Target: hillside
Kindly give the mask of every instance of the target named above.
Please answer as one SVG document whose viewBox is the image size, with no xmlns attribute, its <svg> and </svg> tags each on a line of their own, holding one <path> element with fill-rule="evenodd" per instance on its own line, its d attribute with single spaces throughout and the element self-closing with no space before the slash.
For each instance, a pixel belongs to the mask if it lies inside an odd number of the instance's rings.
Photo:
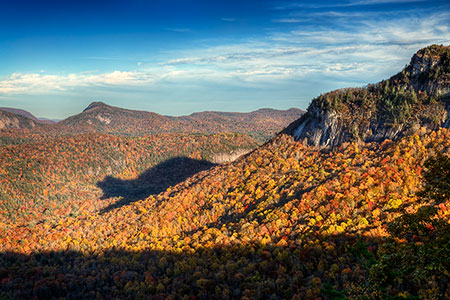
<svg viewBox="0 0 450 300">
<path fill-rule="evenodd" d="M 28 129 L 36 127 L 39 123 L 27 117 L 21 116 L 23 115 L 13 113 L 6 111 L 0 109 L 0 130 L 5 129 Z"/>
<path fill-rule="evenodd" d="M 3 224 L 1 250 L 5 254 L 1 256 L 3 291 L 16 298 L 55 295 L 77 298 L 99 293 L 104 297 L 133 298 L 146 295 L 179 297 L 191 295 L 201 298 L 254 298 L 275 297 L 309 299 L 341 297 L 375 296 L 378 290 L 377 283 L 389 289 L 388 295 L 428 293 L 432 300 L 445 291 L 444 275 L 421 280 L 419 285 L 403 285 L 400 273 L 396 281 L 385 283 L 369 276 L 369 269 L 384 261 L 385 243 L 389 241 L 387 229 L 404 211 L 413 212 L 421 205 L 416 194 L 422 185 L 423 163 L 431 154 L 439 151 L 448 156 L 450 132 L 444 129 L 437 132 L 426 132 L 394 142 L 361 145 L 345 144 L 334 152 L 320 152 L 294 141 L 292 137 L 283 135 L 234 163 L 216 167 L 198 174 L 158 195 L 104 212 L 89 211 L 90 203 L 81 206 L 78 214 L 38 223 L 30 227 L 9 227 Z M 439 207 L 439 216 L 443 221 L 449 218 L 450 202 Z M 39 287 L 35 290 L 27 287 L 30 283 Z"/>
<path fill-rule="evenodd" d="M 176 123 L 164 116 L 150 112 L 123 109 L 118 107 L 113 107 L 101 102 L 93 102 L 79 114 L 70 117 L 59 122 L 55 126 L 62 131 L 94 132 L 105 132 L 110 133 L 115 132 L 121 134 L 133 134 L 142 135 L 163 132 L 167 132 L 176 127 Z"/>
<path fill-rule="evenodd" d="M 270 109 L 263 109 L 248 113 L 208 112 L 195 113 L 191 115 L 178 117 L 165 116 L 150 112 L 131 110 L 110 106 L 101 102 L 93 102 L 81 113 L 61 121 L 55 126 L 54 130 L 65 133 L 84 132 L 99 132 L 128 135 L 137 135 L 139 136 L 158 133 L 180 132 L 187 133 L 199 133 L 210 134 L 222 132 L 233 132 L 247 134 L 263 142 L 281 130 L 289 123 L 301 116 L 302 111 L 298 109 L 290 109 L 285 111 Z"/>
<path fill-rule="evenodd" d="M 450 130 L 445 128 L 447 70 L 427 78 L 431 68 L 408 78 L 430 88 L 413 106 L 398 95 L 413 95 L 414 82 L 409 90 L 402 89 L 406 77 L 400 81 L 394 77 L 379 86 L 392 91 L 383 92 L 377 87 L 333 92 L 314 99 L 307 113 L 287 129 L 253 151 L 232 162 L 218 165 L 205 161 L 220 149 L 229 153 L 236 150 L 235 144 L 252 144 L 247 135 L 232 134 L 194 135 L 164 134 L 145 137 L 127 137 L 94 133 L 73 137 L 40 138 L 39 142 L 26 138 L 17 143 L 9 136 L 3 140 L 0 182 L 7 182 L 7 195 L 18 203 L 2 201 L 0 225 L 0 296 L 6 299 L 87 299 L 390 299 L 450 299 Z M 421 50 L 415 56 L 440 62 L 429 65 L 446 66 L 447 47 L 432 46 Z M 349 136 L 346 127 L 373 123 L 379 124 L 370 136 Z M 354 101 L 360 93 L 369 95 L 377 117 L 366 118 L 360 102 Z M 168 162 L 154 163 L 152 153 L 164 153 L 171 148 L 174 156 Z M 341 120 L 340 127 L 314 127 L 329 125 L 322 114 Z M 10 196 L 25 182 L 23 193 L 20 197 Z M 418 116 L 397 114 L 404 111 L 403 104 Z M 435 122 L 427 118 L 432 112 L 442 112 Z M 14 212 L 21 212 L 20 219 L 10 222 Z M 44 196 L 57 201 L 40 201 Z M 338 136 L 332 131 L 340 129 L 344 131 Z M 385 128 L 397 128 L 393 135 Z M 390 111 L 388 103 L 394 103 Z"/>
<path fill-rule="evenodd" d="M 290 120 L 295 120 L 301 116 L 304 112 L 300 109 L 292 108 L 287 110 L 261 109 L 247 113 L 225 112 L 212 111 L 202 112 L 176 118 L 184 126 L 193 130 L 199 130 L 209 132 L 239 132 L 249 134 L 257 138 L 262 141 L 266 140 L 283 129 L 288 124 Z"/>
<path fill-rule="evenodd" d="M 318 146 L 336 146 L 346 141 L 382 141 L 386 139 L 395 139 L 415 131 L 422 126 L 433 129 L 442 126 L 450 128 L 450 46 L 441 46 L 433 45 L 420 50 L 413 56 L 409 65 L 399 73 L 380 83 L 362 88 L 349 88 L 333 91 L 322 95 L 312 100 L 306 114 L 289 126 L 284 132 L 294 135 L 297 140 L 305 140 L 308 144 Z"/>
<path fill-rule="evenodd" d="M 0 107 L 0 110 L 3 111 L 9 112 L 18 115 L 20 115 L 33 120 L 33 121 L 37 123 L 48 124 L 54 124 L 55 122 L 49 119 L 43 118 L 38 118 L 29 112 L 25 110 L 21 109 L 6 107 Z"/>
<path fill-rule="evenodd" d="M 151 194 L 158 193 L 200 171 L 215 165 L 216 156 L 224 156 L 243 151 L 247 152 L 256 147 L 257 142 L 245 135 L 235 134 L 194 135 L 182 134 L 160 134 L 143 137 L 125 137 L 94 133 L 57 137 L 47 137 L 22 135 L 18 137 L 15 131 L 5 131 L 0 133 L 0 223 L 22 225 L 35 223 L 47 218 L 60 218 L 77 212 L 85 206 L 90 212 L 102 209 L 115 202 L 123 203 L 145 198 Z"/>
</svg>

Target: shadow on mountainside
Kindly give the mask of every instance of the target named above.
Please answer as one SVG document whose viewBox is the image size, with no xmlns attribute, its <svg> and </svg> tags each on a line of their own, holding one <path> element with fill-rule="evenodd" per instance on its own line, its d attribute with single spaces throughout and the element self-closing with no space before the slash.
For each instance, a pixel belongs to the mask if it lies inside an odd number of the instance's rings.
<svg viewBox="0 0 450 300">
<path fill-rule="evenodd" d="M 136 201 L 145 199 L 151 195 L 159 194 L 171 186 L 181 182 L 201 171 L 209 169 L 217 165 L 216 164 L 203 160 L 194 159 L 186 157 L 176 157 L 167 160 L 151 168 L 140 174 L 138 178 L 130 180 L 124 180 L 108 176 L 103 180 L 98 182 L 97 186 L 102 189 L 103 193 L 101 199 L 117 197 L 121 199 L 101 210 L 100 213 L 105 213 L 111 210 L 131 203 Z"/>
<path fill-rule="evenodd" d="M 0 253 L 0 299 L 210 299 L 389 299 L 407 299 L 397 296 L 400 292 L 410 295 L 412 300 L 419 293 L 432 287 L 436 296 L 428 299 L 445 299 L 450 290 L 444 274 L 430 281 L 422 280 L 418 286 L 416 280 L 399 273 L 398 260 L 380 269 L 380 262 L 384 261 L 382 247 L 402 247 L 401 243 L 393 241 L 386 244 L 385 237 L 359 237 L 347 234 L 333 235 L 313 235 L 302 239 L 299 244 L 294 236 L 289 236 L 289 245 L 281 246 L 273 243 L 265 244 L 255 242 L 202 247 L 180 251 L 156 250 L 127 251 L 123 250 L 108 250 L 93 254 L 73 250 L 45 252 L 36 252 L 29 254 L 9 252 Z"/>
<path fill-rule="evenodd" d="M 74 250 L 25 254 L 9 252 L 0 254 L 0 299 L 192 299 L 319 299 L 345 299 L 345 287 L 351 282 L 364 285 L 368 276 L 368 270 L 365 263 L 374 259 L 372 253 L 367 251 L 368 245 L 375 245 L 381 240 L 373 239 L 362 242 L 353 236 L 342 235 L 340 236 L 317 236 L 318 242 L 336 245 L 333 249 L 314 244 L 305 243 L 303 247 L 285 247 L 272 244 L 263 245 L 258 243 L 215 246 L 211 248 L 200 248 L 195 251 L 140 251 L 106 250 L 101 255 L 84 253 Z"/>
</svg>

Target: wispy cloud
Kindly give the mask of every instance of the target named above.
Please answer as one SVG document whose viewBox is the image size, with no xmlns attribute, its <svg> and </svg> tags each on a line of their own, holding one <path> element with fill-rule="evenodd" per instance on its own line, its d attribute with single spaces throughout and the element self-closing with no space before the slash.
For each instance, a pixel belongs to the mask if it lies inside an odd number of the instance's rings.
<svg viewBox="0 0 450 300">
<path fill-rule="evenodd" d="M 325 3 L 301 1 L 294 1 L 281 3 L 273 7 L 272 9 L 277 10 L 307 9 L 333 8 L 342 7 L 362 6 L 369 5 L 389 4 L 400 3 L 406 3 L 423 2 L 427 0 L 353 0 L 355 1 L 336 2 L 332 1 L 332 2 Z"/>
<path fill-rule="evenodd" d="M 408 14 L 404 17 L 382 19 L 354 14 L 347 23 L 342 21 L 339 28 L 320 26 L 307 26 L 293 22 L 293 29 L 287 32 L 273 30 L 268 36 L 243 43 L 225 44 L 214 46 L 207 46 L 181 51 L 172 52 L 157 63 L 137 63 L 137 70 L 102 73 L 95 72 L 64 75 L 41 73 L 14 74 L 0 81 L 0 94 L 36 93 L 60 92 L 80 88 L 94 89 L 99 87 L 106 88 L 136 87 L 151 88 L 167 84 L 182 84 L 197 85 L 214 83 L 218 85 L 225 84 L 229 86 L 257 86 L 266 87 L 269 83 L 274 85 L 326 77 L 343 82 L 367 82 L 381 79 L 399 70 L 416 50 L 432 43 L 448 44 L 450 40 L 449 12 L 442 13 Z M 341 18 L 341 13 L 327 12 Z"/>
<path fill-rule="evenodd" d="M 190 33 L 193 31 L 189 28 L 166 28 L 167 31 L 170 31 L 180 33 Z"/>
<path fill-rule="evenodd" d="M 361 17 L 366 16 L 369 14 L 373 14 L 370 12 L 355 12 L 337 11 L 326 11 L 322 12 L 318 12 L 310 14 L 311 15 L 315 17 L 333 17 L 338 18 Z M 376 14 L 381 14 L 378 12 L 376 12 Z"/>
<path fill-rule="evenodd" d="M 220 19 L 225 22 L 234 22 L 237 20 L 235 18 L 223 17 Z"/>
<path fill-rule="evenodd" d="M 272 22 L 275 23 L 298 23 L 305 22 L 305 19 L 295 18 L 282 18 L 278 19 L 273 19 Z"/>
<path fill-rule="evenodd" d="M 293 30 L 287 34 L 281 34 L 274 37 L 284 41 L 293 40 L 306 39 L 310 42 L 320 43 L 326 45 L 340 45 L 344 44 L 363 45 L 375 45 L 379 46 L 383 45 L 392 46 L 410 46 L 410 48 L 430 43 L 448 43 L 450 39 L 449 23 L 450 13 L 447 12 L 443 13 L 436 13 L 423 18 L 398 18 L 386 20 L 367 19 L 362 17 L 358 23 L 345 26 L 341 30 L 325 28 L 301 28 Z"/>
<path fill-rule="evenodd" d="M 360 5 L 367 5 L 382 4 L 401 3 L 409 3 L 420 2 L 424 2 L 427 0 L 358 0 L 354 1 L 350 1 L 348 4 L 348 6 Z"/>
<path fill-rule="evenodd" d="M 212 68 L 217 72 L 227 70 L 227 74 L 232 74 L 241 77 L 252 74 L 261 80 L 276 74 L 291 78 L 302 77 L 310 73 L 317 74 L 321 72 L 339 74 L 346 76 L 359 73 L 363 77 L 366 71 L 393 72 L 402 67 L 410 55 L 417 50 L 432 43 L 441 43 L 448 44 L 450 40 L 450 28 L 445 21 L 449 19 L 449 13 L 435 13 L 419 19 L 409 17 L 383 20 L 373 19 L 368 19 L 361 15 L 360 20 L 356 25 L 353 23 L 345 25 L 341 30 L 324 27 L 311 28 L 300 27 L 289 32 L 276 32 L 272 34 L 269 40 L 264 42 L 212 47 L 195 51 L 190 51 L 191 56 L 181 57 L 167 61 L 165 64 L 183 68 L 194 67 L 201 68 L 205 66 Z"/>
</svg>

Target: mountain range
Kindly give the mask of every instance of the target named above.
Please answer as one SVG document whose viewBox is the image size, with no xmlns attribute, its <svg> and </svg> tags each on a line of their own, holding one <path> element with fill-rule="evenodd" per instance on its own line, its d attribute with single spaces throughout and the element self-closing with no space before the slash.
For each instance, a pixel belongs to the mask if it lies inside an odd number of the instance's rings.
<svg viewBox="0 0 450 300">
<path fill-rule="evenodd" d="M 234 142 L 252 144 L 247 135 L 226 135 L 181 135 L 176 133 L 131 137 L 93 132 L 14 144 L 14 136 L 9 135 L 1 148 L 0 181 L 7 189 L 0 190 L 1 207 L 0 230 L 0 290 L 5 298 L 21 299 L 25 298 L 218 299 L 444 299 L 450 298 L 450 149 L 449 110 L 450 47 L 433 45 L 418 51 L 404 70 L 385 81 L 365 87 L 339 90 L 324 94 L 313 100 L 306 113 L 264 144 L 230 163 L 218 164 L 180 159 L 154 164 L 147 171 L 141 168 L 152 159 L 151 153 L 179 152 L 183 144 L 191 159 L 207 158 L 201 153 L 211 153 L 210 145 L 228 150 Z M 117 113 L 125 119 L 130 112 L 95 103 L 68 122 L 74 126 L 96 126 L 108 131 Z M 180 122 L 186 117 L 190 125 L 195 116 L 176 118 L 142 114 L 142 119 L 155 118 L 155 123 L 168 131 L 173 121 Z M 163 184 L 164 170 L 176 173 L 179 168 L 184 175 Z M 227 117 L 227 113 L 203 113 L 202 119 Z M 10 197 L 19 187 L 24 197 Z M 199 165 L 198 172 L 186 172 L 193 165 Z M 20 214 L 21 219 L 11 223 L 11 216 Z"/>
<path fill-rule="evenodd" d="M 53 126 L 39 126 L 42 133 L 59 134 L 76 134 L 84 132 L 100 132 L 116 134 L 140 136 L 150 134 L 175 132 L 194 133 L 204 133 L 209 134 L 221 132 L 234 132 L 247 134 L 260 140 L 261 142 L 272 136 L 281 130 L 287 125 L 303 114 L 302 110 L 294 108 L 287 110 L 261 109 L 247 113 L 206 111 L 178 117 L 166 116 L 151 112 L 125 109 L 108 105 L 102 102 L 93 102 L 82 112 L 54 124 L 50 122 L 39 120 L 30 113 L 23 110 L 7 108 L 8 112 L 17 114 L 29 118 L 33 122 L 19 117 L 14 123 L 0 117 L 4 128 L 28 128 L 45 123 Z"/>
</svg>

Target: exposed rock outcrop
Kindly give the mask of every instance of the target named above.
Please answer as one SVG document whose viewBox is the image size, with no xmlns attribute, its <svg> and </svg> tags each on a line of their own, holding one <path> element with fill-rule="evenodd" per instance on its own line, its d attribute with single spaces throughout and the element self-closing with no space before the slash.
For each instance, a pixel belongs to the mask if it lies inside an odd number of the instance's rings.
<svg viewBox="0 0 450 300">
<path fill-rule="evenodd" d="M 214 163 L 219 164 L 231 162 L 235 161 L 235 160 L 244 155 L 247 154 L 253 150 L 251 149 L 238 149 L 228 153 L 225 152 L 213 154 L 211 161 Z"/>
<path fill-rule="evenodd" d="M 36 123 L 45 124 L 52 124 L 57 123 L 53 120 L 52 120 L 44 118 L 38 118 L 31 113 L 25 110 L 16 108 L 8 107 L 0 107 L 1 112 L 2 111 L 5 111 L 13 114 L 22 116 L 28 118 L 32 120 Z"/>
<path fill-rule="evenodd" d="M 26 117 L 12 113 L 6 111 L 0 110 L 0 130 L 3 129 L 12 129 L 29 128 L 33 128 L 37 125 L 38 125 L 35 121 Z"/>
<path fill-rule="evenodd" d="M 334 91 L 315 98 L 310 105 L 306 114 L 286 128 L 283 132 L 293 135 L 296 140 L 301 140 L 310 145 L 326 147 L 334 147 L 348 141 L 382 141 L 386 139 L 396 139 L 422 126 L 430 128 L 445 127 L 450 128 L 450 47 L 433 45 L 418 51 L 413 57 L 409 65 L 401 72 L 385 81 L 362 88 L 351 88 Z"/>
</svg>

